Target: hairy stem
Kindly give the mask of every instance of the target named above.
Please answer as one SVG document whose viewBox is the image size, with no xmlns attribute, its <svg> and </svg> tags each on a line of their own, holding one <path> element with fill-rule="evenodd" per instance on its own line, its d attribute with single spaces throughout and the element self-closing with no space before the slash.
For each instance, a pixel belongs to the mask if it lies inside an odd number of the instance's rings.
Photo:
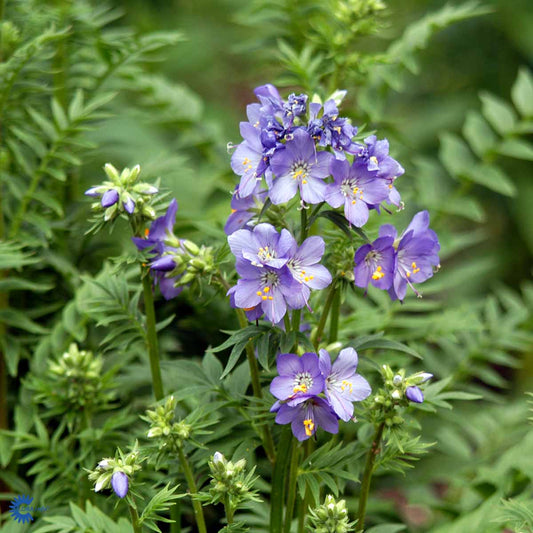
<svg viewBox="0 0 533 533">
<path fill-rule="evenodd" d="M 377 426 L 372 443 L 367 455 L 361 486 L 359 501 L 359 505 L 357 527 L 357 533 L 364 531 L 365 518 L 366 514 L 366 508 L 369 492 L 375 461 L 380 449 L 380 446 L 385 424 L 382 422 Z"/>
<path fill-rule="evenodd" d="M 227 522 L 228 524 L 232 524 L 233 522 L 233 514 L 234 514 L 232 505 L 231 504 L 231 499 L 229 495 L 230 494 L 226 494 L 224 502 L 225 513 Z"/>
<path fill-rule="evenodd" d="M 322 336 L 328 316 L 330 310 L 337 291 L 336 280 L 334 279 L 329 287 L 327 296 L 317 329 L 315 336 L 314 342 L 315 350 L 317 350 L 321 340 L 322 340 Z"/>
<path fill-rule="evenodd" d="M 288 491 L 285 515 L 284 528 L 284 533 L 290 533 L 292 520 L 296 498 L 296 493 L 298 470 L 299 466 L 300 448 L 297 441 L 293 437 L 292 442 L 292 449 L 291 454 L 289 474 Z"/>
<path fill-rule="evenodd" d="M 190 494 L 192 495 L 192 503 L 197 526 L 199 533 L 207 533 L 203 509 L 201 502 L 195 499 L 194 496 L 198 492 L 192 471 L 181 446 L 177 446 L 179 460 L 188 485 Z"/>
<path fill-rule="evenodd" d="M 159 361 L 159 354 L 158 341 L 156 329 L 156 325 L 154 303 L 150 278 L 148 271 L 141 267 L 141 273 L 143 288 L 144 303 L 146 318 L 146 342 L 149 355 L 152 383 L 154 395 L 157 401 L 161 400 L 164 396 L 162 379 Z"/>
</svg>

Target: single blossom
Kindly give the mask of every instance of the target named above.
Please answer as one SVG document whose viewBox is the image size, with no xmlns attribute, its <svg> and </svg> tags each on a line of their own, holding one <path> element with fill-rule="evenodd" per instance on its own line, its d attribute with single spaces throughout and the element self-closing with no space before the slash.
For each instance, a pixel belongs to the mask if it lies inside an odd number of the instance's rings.
<svg viewBox="0 0 533 533">
<path fill-rule="evenodd" d="M 419 403 L 423 403 L 424 399 L 424 396 L 422 391 L 419 387 L 415 386 L 409 386 L 411 387 L 407 387 L 405 394 L 408 400 L 412 402 Z"/>
<path fill-rule="evenodd" d="M 325 380 L 325 395 L 336 415 L 342 420 L 347 421 L 352 418 L 354 409 L 353 402 L 363 400 L 369 396 L 371 392 L 371 388 L 366 379 L 356 373 L 358 362 L 358 357 L 356 351 L 352 348 L 346 348 L 341 350 L 337 358 L 332 365 L 329 353 L 323 349 L 320 350 L 320 360 L 319 358 L 320 369 Z"/>
<path fill-rule="evenodd" d="M 111 480 L 111 484 L 113 489 L 115 493 L 119 498 L 123 498 L 127 495 L 129 487 L 129 480 L 127 475 L 124 472 L 118 471 L 113 473 Z"/>
<path fill-rule="evenodd" d="M 241 277 L 233 290 L 228 291 L 228 296 L 233 294 L 235 307 L 256 311 L 256 314 L 260 309 L 272 323 L 277 323 L 283 318 L 288 308 L 299 309 L 307 303 L 301 295 L 301 285 L 295 280 L 287 267 L 275 268 L 268 266 L 253 266 L 249 260 L 238 258 L 236 262 L 236 269 Z"/>
<path fill-rule="evenodd" d="M 299 190 L 302 201 L 311 204 L 316 204 L 323 201 L 326 187 L 324 180 L 329 174 L 329 165 L 332 158 L 331 154 L 324 151 L 317 152 L 314 141 L 304 129 L 295 129 L 292 140 L 286 142 L 284 149 L 276 151 L 269 162 L 275 177 L 269 191 L 269 196 L 273 204 L 280 204 L 290 201 Z"/>
<path fill-rule="evenodd" d="M 316 353 L 307 352 L 300 356 L 290 353 L 280 354 L 277 359 L 277 368 L 279 376 L 275 377 L 271 383 L 270 388 L 271 394 L 280 400 L 287 401 L 289 405 L 296 405 L 306 400 L 311 396 L 315 396 L 321 393 L 324 388 L 324 380 L 319 367 L 319 360 Z"/>
<path fill-rule="evenodd" d="M 290 423 L 293 434 L 300 441 L 306 440 L 315 434 L 319 426 L 326 431 L 333 434 L 338 433 L 338 418 L 328 402 L 322 398 L 314 396 L 296 405 L 290 405 L 287 403 L 279 405 L 275 421 L 279 424 L 286 424 Z"/>
<path fill-rule="evenodd" d="M 271 224 L 265 223 L 260 223 L 251 230 L 247 229 L 241 229 L 231 234 L 228 238 L 228 243 L 233 254 L 238 258 L 242 258 L 248 261 L 254 266 L 260 267 L 265 266 L 269 266 L 275 268 L 281 268 L 286 264 L 289 258 L 288 253 L 293 243 L 293 239 L 289 231 L 283 228 L 279 234 Z"/>
<path fill-rule="evenodd" d="M 393 283 L 395 260 L 395 251 L 393 245 L 394 241 L 392 237 L 380 237 L 371 244 L 366 244 L 360 247 L 356 252 L 354 258 L 355 267 L 354 270 L 354 282 L 357 287 L 367 288 L 370 283 L 377 288 L 385 290 L 389 289 Z"/>
<path fill-rule="evenodd" d="M 239 229 L 245 228 L 254 216 L 256 211 L 260 209 L 264 203 L 265 197 L 268 191 L 260 189 L 260 183 L 257 181 L 256 189 L 247 197 L 241 197 L 239 194 L 239 189 L 237 185 L 231 200 L 231 213 L 226 222 L 224 230 L 227 235 L 230 235 Z"/>
<path fill-rule="evenodd" d="M 396 258 L 393 284 L 389 289 L 389 294 L 393 300 L 398 299 L 402 301 L 405 297 L 408 284 L 418 296 L 419 294 L 412 284 L 423 282 L 433 276 L 433 268 L 439 266 L 439 260 L 438 253 L 440 249 L 438 238 L 434 231 L 429 229 L 429 213 L 423 210 L 415 215 L 409 225 L 400 237 L 398 242 L 396 229 L 390 225 L 380 226 L 379 237 L 391 237 L 395 240 L 396 252 Z"/>
<path fill-rule="evenodd" d="M 232 170 L 238 175 L 242 177 L 239 186 L 239 193 L 241 197 L 246 197 L 252 195 L 259 180 L 264 172 L 261 172 L 260 166 L 263 160 L 263 148 L 260 137 L 260 131 L 252 125 L 246 122 L 241 122 L 240 127 L 241 135 L 245 140 L 238 145 L 231 159 L 231 164 Z"/>
<path fill-rule="evenodd" d="M 325 197 L 326 202 L 332 207 L 337 208 L 343 205 L 346 219 L 356 227 L 361 227 L 369 220 L 369 209 L 387 199 L 389 195 L 389 190 L 386 180 L 377 178 L 374 173 L 369 171 L 364 167 L 355 163 L 351 165 L 345 160 L 334 160 L 331 165 L 331 172 L 335 181 L 327 186 Z"/>
</svg>

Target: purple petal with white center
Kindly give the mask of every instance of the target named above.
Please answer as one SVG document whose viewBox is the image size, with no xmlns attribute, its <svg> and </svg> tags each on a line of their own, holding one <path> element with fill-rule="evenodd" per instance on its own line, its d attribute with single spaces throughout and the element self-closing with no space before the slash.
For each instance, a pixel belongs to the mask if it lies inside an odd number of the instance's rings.
<svg viewBox="0 0 533 533">
<path fill-rule="evenodd" d="M 119 471 L 113 473 L 111 480 L 111 484 L 113 489 L 115 493 L 119 498 L 123 498 L 127 495 L 129 487 L 129 483 L 128 476 L 123 472 Z"/>
</svg>

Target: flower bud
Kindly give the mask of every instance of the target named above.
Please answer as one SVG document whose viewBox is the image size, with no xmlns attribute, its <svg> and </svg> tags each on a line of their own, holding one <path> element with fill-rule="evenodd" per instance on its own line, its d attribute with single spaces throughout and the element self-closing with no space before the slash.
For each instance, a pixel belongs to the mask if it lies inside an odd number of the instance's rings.
<svg viewBox="0 0 533 533">
<path fill-rule="evenodd" d="M 183 240 L 181 243 L 186 250 L 191 254 L 195 256 L 200 252 L 200 250 L 198 246 L 193 242 L 189 240 Z"/>
<path fill-rule="evenodd" d="M 407 388 L 405 394 L 408 399 L 412 402 L 419 403 L 423 403 L 424 399 L 424 396 L 422 391 L 419 387 L 415 386 L 412 386 Z"/>
<path fill-rule="evenodd" d="M 116 189 L 108 189 L 103 195 L 101 201 L 101 203 L 102 207 L 107 208 L 117 203 L 119 199 L 119 195 Z"/>
<path fill-rule="evenodd" d="M 104 170 L 110 180 L 116 183 L 119 181 L 119 174 L 116 168 L 110 163 L 106 163 L 104 166 Z"/>
<path fill-rule="evenodd" d="M 129 486 L 129 480 L 127 475 L 124 472 L 118 471 L 112 475 L 111 482 L 112 487 L 116 495 L 120 498 L 124 498 L 128 492 Z"/>
</svg>

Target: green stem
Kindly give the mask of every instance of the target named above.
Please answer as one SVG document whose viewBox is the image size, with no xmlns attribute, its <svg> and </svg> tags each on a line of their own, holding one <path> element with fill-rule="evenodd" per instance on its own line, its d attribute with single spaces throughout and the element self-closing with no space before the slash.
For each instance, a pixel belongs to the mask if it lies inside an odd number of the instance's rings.
<svg viewBox="0 0 533 533">
<path fill-rule="evenodd" d="M 329 287 L 327 296 L 317 329 L 315 335 L 314 344 L 316 351 L 320 343 L 329 312 L 331 307 L 337 291 L 336 280 L 334 279 Z"/>
<path fill-rule="evenodd" d="M 284 533 L 290 533 L 292 520 L 296 498 L 296 492 L 298 472 L 299 465 L 300 449 L 297 441 L 293 437 L 292 442 L 292 449 L 290 462 L 289 479 L 288 491 L 286 508 L 284 526 Z"/>
<path fill-rule="evenodd" d="M 305 529 L 305 519 L 308 507 L 310 502 L 311 496 L 310 492 L 309 487 L 306 487 L 304 498 L 300 502 L 298 510 L 298 527 L 297 529 L 298 533 L 304 533 Z M 306 439 L 304 446 L 304 454 L 302 462 L 306 460 L 312 452 L 314 447 L 313 445 L 314 441 L 311 439 Z"/>
<path fill-rule="evenodd" d="M 300 212 L 301 223 L 300 234 L 300 245 L 307 237 L 308 232 L 307 227 L 307 209 L 302 208 Z"/>
<path fill-rule="evenodd" d="M 380 446 L 385 424 L 382 422 L 377 426 L 372 443 L 367 455 L 361 486 L 359 501 L 359 505 L 357 527 L 357 533 L 364 531 L 366 508 L 369 492 L 375 461 L 380 449 Z"/>
<path fill-rule="evenodd" d="M 233 509 L 231 503 L 231 499 L 228 493 L 226 495 L 224 503 L 226 518 L 228 524 L 232 524 L 233 522 L 233 516 L 234 514 Z"/>
<path fill-rule="evenodd" d="M 170 510 L 170 516 L 173 521 L 170 525 L 170 533 L 181 533 L 181 504 L 179 501 L 174 503 Z"/>
<path fill-rule="evenodd" d="M 263 398 L 262 390 L 259 377 L 259 368 L 253 347 L 250 342 L 246 346 L 246 354 L 250 370 L 251 379 L 254 396 L 259 399 Z M 274 462 L 276 452 L 271 432 L 269 427 L 265 425 L 261 428 L 263 445 L 268 458 L 271 462 Z M 242 309 L 237 308 L 236 312 L 239 322 L 241 328 L 245 328 L 249 325 L 245 313 Z"/>
<path fill-rule="evenodd" d="M 283 513 L 283 507 L 285 488 L 286 472 L 289 466 L 290 450 L 293 437 L 290 425 L 283 428 L 280 440 L 278 444 L 278 450 L 274 464 L 273 470 L 271 494 L 270 513 L 270 533 L 282 533 Z"/>
<path fill-rule="evenodd" d="M 134 533 L 142 533 L 142 528 L 139 523 L 139 517 L 137 512 L 135 508 L 131 505 L 129 505 L 129 509 Z"/>
<path fill-rule="evenodd" d="M 330 318 L 329 331 L 328 342 L 329 344 L 333 343 L 337 340 L 340 309 L 341 299 L 341 292 L 338 286 L 334 294 L 330 312 Z"/>
<path fill-rule="evenodd" d="M 177 446 L 178 455 L 180 463 L 188 485 L 190 494 L 192 495 L 192 504 L 199 533 L 207 533 L 202 504 L 193 497 L 197 494 L 197 487 L 189 464 L 181 446 Z"/>
<path fill-rule="evenodd" d="M 161 400 L 164 396 L 162 379 L 159 361 L 159 354 L 158 341 L 156 329 L 155 311 L 151 283 L 149 274 L 141 266 L 141 273 L 143 288 L 144 303 L 146 318 L 146 342 L 149 355 L 152 383 L 154 395 L 157 401 Z"/>
</svg>

